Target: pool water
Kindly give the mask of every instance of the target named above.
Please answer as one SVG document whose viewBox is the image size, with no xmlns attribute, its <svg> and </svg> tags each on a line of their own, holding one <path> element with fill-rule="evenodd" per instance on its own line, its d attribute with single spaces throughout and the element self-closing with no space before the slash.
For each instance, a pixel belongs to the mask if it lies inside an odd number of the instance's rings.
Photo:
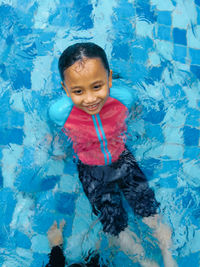
<svg viewBox="0 0 200 267">
<path fill-rule="evenodd" d="M 148 179 L 161 205 L 161 212 L 165 221 L 173 230 L 173 239 L 172 254 L 180 267 L 200 266 L 200 125 L 200 0 L 109 0 L 71 0 L 67 1 L 55 0 L 0 0 L 0 125 L 0 266 L 6 267 L 21 266 L 37 267 L 47 263 L 49 250 L 47 232 L 54 220 L 60 221 L 63 217 L 67 223 L 64 230 L 65 252 L 68 262 L 79 260 L 101 239 L 100 249 L 103 262 L 109 261 L 111 266 L 134 266 L 122 252 L 109 248 L 100 224 L 92 214 L 90 205 L 84 194 L 77 175 L 76 167 L 69 156 L 64 160 L 56 157 L 66 152 L 58 129 L 53 129 L 48 117 L 48 109 L 51 103 L 64 93 L 61 88 L 57 64 L 60 54 L 67 46 L 79 41 L 92 41 L 103 47 L 107 53 L 111 67 L 114 72 L 114 86 L 125 86 L 134 91 L 135 101 L 132 117 L 128 125 L 129 136 L 128 145 Z M 148 256 L 163 266 L 161 255 L 156 243 L 152 244 L 152 238 L 148 231 L 130 210 L 129 215 L 130 227 L 141 237 Z"/>
</svg>

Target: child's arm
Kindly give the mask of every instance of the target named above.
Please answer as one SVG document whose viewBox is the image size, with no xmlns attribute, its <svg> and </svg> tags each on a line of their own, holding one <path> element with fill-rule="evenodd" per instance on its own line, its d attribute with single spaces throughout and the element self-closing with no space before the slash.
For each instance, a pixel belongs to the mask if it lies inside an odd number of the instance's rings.
<svg viewBox="0 0 200 267">
<path fill-rule="evenodd" d="M 45 266 L 48 267 L 64 267 L 65 265 L 65 259 L 62 248 L 63 244 L 63 238 L 62 234 L 64 225 L 65 225 L 65 221 L 63 220 L 62 220 L 59 227 L 57 226 L 57 222 L 55 221 L 53 225 L 51 227 L 48 232 L 48 238 L 50 245 L 51 249 L 51 253 L 49 255 L 49 263 Z"/>
<path fill-rule="evenodd" d="M 55 134 L 55 136 L 53 133 L 53 138 L 51 138 L 51 142 L 52 156 L 56 159 L 61 159 L 61 160 L 66 158 L 69 150 L 71 154 L 71 150 L 66 148 L 72 147 L 71 146 L 69 140 L 67 140 L 67 136 L 61 131 L 72 109 L 73 105 L 73 104 L 70 98 L 66 96 L 63 96 L 51 105 L 48 112 L 51 123 L 50 122 L 50 127 Z"/>
<path fill-rule="evenodd" d="M 134 89 L 132 88 L 127 87 L 123 85 L 117 85 L 119 86 L 115 86 L 110 89 L 110 95 L 111 97 L 116 99 L 119 101 L 128 108 L 129 112 L 128 121 L 134 120 L 137 115 L 141 113 L 142 109 L 143 108 L 139 105 L 138 105 L 136 97 L 134 93 Z"/>
<path fill-rule="evenodd" d="M 51 249 L 51 253 L 49 255 L 49 263 L 44 267 L 65 267 L 65 259 L 62 248 L 58 247 L 60 246 L 56 246 Z"/>
</svg>

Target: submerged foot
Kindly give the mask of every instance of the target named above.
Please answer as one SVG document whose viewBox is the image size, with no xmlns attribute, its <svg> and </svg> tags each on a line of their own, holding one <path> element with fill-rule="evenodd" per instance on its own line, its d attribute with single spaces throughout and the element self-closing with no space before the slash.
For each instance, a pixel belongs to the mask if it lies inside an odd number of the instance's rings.
<svg viewBox="0 0 200 267">
<path fill-rule="evenodd" d="M 135 262 L 139 262 L 142 267 L 159 267 L 157 263 L 156 262 L 145 259 L 145 252 L 138 238 L 135 233 L 132 232 L 128 229 L 126 229 L 126 230 L 120 233 L 119 236 L 119 244 L 122 251 L 135 263 Z"/>
<path fill-rule="evenodd" d="M 170 252 L 167 250 L 168 251 L 163 251 L 163 255 L 164 265 L 166 267 L 178 267 L 177 263 L 176 262 L 173 258 Z"/>
</svg>

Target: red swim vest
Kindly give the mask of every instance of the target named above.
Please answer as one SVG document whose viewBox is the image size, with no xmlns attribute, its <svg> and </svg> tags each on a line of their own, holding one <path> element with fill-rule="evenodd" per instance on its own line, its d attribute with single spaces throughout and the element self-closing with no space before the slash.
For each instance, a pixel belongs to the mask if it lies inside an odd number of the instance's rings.
<svg viewBox="0 0 200 267">
<path fill-rule="evenodd" d="M 128 113 L 127 107 L 118 100 L 114 98 L 109 97 L 101 110 L 98 114 L 94 115 L 90 115 L 74 106 L 73 107 L 67 119 L 66 120 L 62 130 L 69 137 L 73 143 L 73 147 L 74 151 L 77 155 L 81 162 L 85 164 L 92 165 L 106 165 L 111 163 L 117 160 L 125 148 L 125 138 L 126 126 L 125 121 L 127 117 Z"/>
</svg>

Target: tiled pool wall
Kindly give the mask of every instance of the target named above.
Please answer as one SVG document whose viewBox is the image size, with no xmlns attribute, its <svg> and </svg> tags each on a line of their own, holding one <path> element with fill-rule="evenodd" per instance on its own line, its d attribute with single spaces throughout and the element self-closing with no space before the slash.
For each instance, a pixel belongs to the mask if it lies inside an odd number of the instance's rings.
<svg viewBox="0 0 200 267">
<path fill-rule="evenodd" d="M 53 221 L 65 218 L 67 224 L 64 233 L 66 246 L 65 251 L 69 260 L 80 258 L 82 251 L 93 247 L 101 227 L 98 222 L 92 227 L 95 220 L 91 215 L 91 209 L 79 183 L 75 166 L 70 160 L 57 160 L 52 156 L 62 154 L 64 149 L 56 139 L 57 134 L 49 122 L 47 112 L 50 103 L 62 94 L 57 66 L 58 57 L 66 46 L 79 41 L 93 41 L 105 48 L 115 75 L 114 86 L 129 86 L 135 93 L 135 118 L 129 125 L 130 138 L 129 145 L 155 190 L 157 198 L 161 201 L 161 211 L 173 230 L 173 253 L 180 266 L 199 266 L 200 236 L 200 196 L 200 164 L 199 160 L 200 102 L 200 0 L 155 0 L 149 1 L 101 0 L 42 1 L 0 0 L 0 36 L 1 40 L 0 53 L 0 180 L 0 265 L 5 267 L 22 266 L 42 266 L 43 261 L 46 262 L 49 249 L 46 233 Z M 122 256 L 123 264 L 118 257 L 118 266 L 128 265 Z"/>
</svg>

